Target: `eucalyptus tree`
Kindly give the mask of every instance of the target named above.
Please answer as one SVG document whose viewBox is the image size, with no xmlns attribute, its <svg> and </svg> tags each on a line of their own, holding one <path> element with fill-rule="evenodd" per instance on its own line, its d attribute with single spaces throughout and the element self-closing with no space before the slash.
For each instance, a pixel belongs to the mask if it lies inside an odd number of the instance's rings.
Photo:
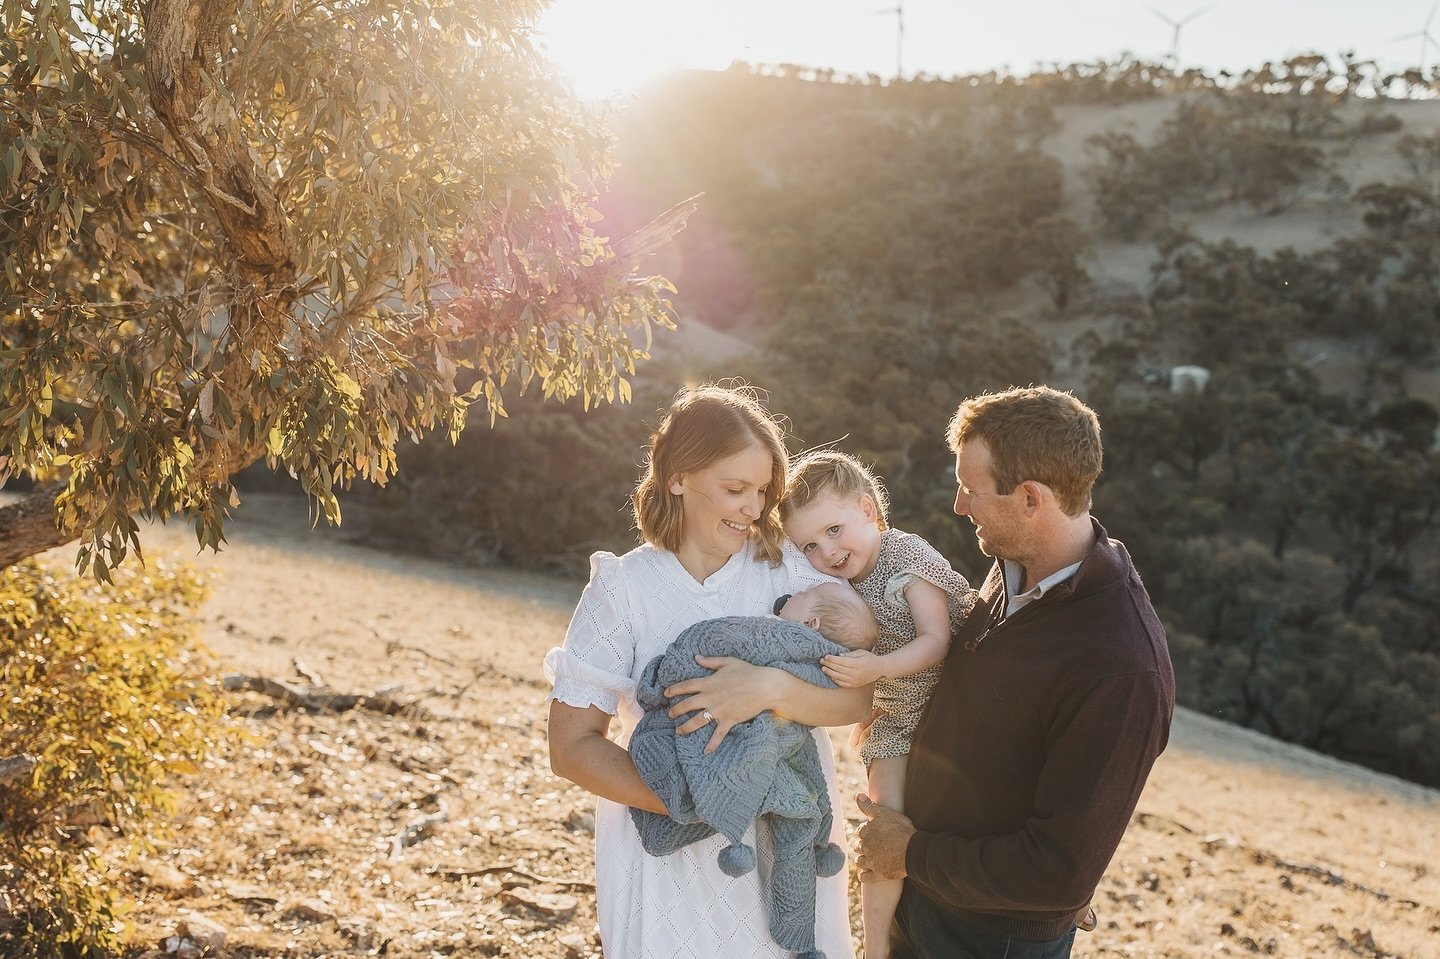
<svg viewBox="0 0 1440 959">
<path fill-rule="evenodd" d="M 0 511 L 0 567 L 78 537 L 81 563 L 101 575 L 139 545 L 135 515 L 192 515 L 201 544 L 215 547 L 235 496 L 232 474 L 261 457 L 293 475 L 330 521 L 340 518 L 335 492 L 358 478 L 383 484 L 396 470 L 396 442 L 434 429 L 458 436 L 471 406 L 503 416 L 502 386 L 515 379 L 552 397 L 583 396 L 585 403 L 624 400 L 653 323 L 669 324 L 668 282 L 639 272 L 641 259 L 682 225 L 688 204 L 615 243 L 596 232 L 592 199 L 609 172 L 609 141 L 595 113 L 556 82 L 530 35 L 540 0 L 4 0 L 0 14 L 0 466 L 41 480 L 28 500 Z"/>
</svg>

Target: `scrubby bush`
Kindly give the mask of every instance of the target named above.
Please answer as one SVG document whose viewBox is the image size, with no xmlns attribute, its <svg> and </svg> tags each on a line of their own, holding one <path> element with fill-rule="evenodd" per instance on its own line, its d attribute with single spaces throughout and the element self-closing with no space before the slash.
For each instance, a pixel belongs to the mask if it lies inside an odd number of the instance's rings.
<svg viewBox="0 0 1440 959">
<path fill-rule="evenodd" d="M 1121 240 L 1136 241 L 1163 220 L 1170 199 L 1165 192 L 1165 186 L 1153 172 L 1148 148 L 1129 133 L 1112 131 L 1088 138 L 1087 147 L 1095 157 L 1090 170 L 1091 186 L 1100 222 L 1106 233 Z"/>
<path fill-rule="evenodd" d="M 1091 137 L 1086 143 L 1096 158 L 1090 170 L 1097 210 L 1106 233 L 1132 241 L 1166 222 L 1168 210 L 1194 210 L 1225 202 L 1243 203 L 1258 212 L 1271 216 L 1286 209 L 1303 189 L 1328 169 L 1324 153 L 1310 141 L 1320 133 L 1302 125 L 1298 131 L 1276 121 L 1278 95 L 1213 93 L 1199 99 L 1182 99 L 1148 145 L 1127 133 L 1110 132 Z M 1316 98 L 1301 98 L 1307 104 Z"/>
<path fill-rule="evenodd" d="M 584 572 L 589 554 L 598 549 L 622 552 L 637 543 L 628 499 L 644 461 L 644 443 L 683 379 L 651 376 L 649 369 L 637 379 L 633 402 L 585 411 L 578 402 L 541 401 L 537 396 L 506 396 L 508 415 L 491 430 L 463 435 L 455 445 L 430 438 L 401 452 L 399 478 L 383 490 L 356 490 L 366 505 L 363 538 L 370 545 L 484 566 L 495 562 L 572 574 Z"/>
<path fill-rule="evenodd" d="M 1350 133 L 1355 137 L 1378 136 L 1399 132 L 1404 126 L 1400 117 L 1392 113 L 1376 113 L 1368 112 L 1352 126 Z"/>
<path fill-rule="evenodd" d="M 123 908 L 110 886 L 89 830 L 104 826 L 123 832 L 133 849 L 140 848 L 173 805 L 167 779 L 189 771 L 223 740 L 225 729 L 220 702 L 201 671 L 188 614 L 203 596 L 202 584 L 194 572 L 153 562 L 148 569 L 117 568 L 112 586 L 79 580 L 28 561 L 0 570 L 0 757 L 27 771 L 0 785 L 0 955 L 44 957 L 106 954 L 120 945 Z"/>
</svg>

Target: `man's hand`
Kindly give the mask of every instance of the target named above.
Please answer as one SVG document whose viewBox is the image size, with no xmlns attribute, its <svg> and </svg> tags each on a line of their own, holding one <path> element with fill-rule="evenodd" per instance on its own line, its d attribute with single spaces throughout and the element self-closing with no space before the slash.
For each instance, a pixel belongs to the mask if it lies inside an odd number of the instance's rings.
<svg viewBox="0 0 1440 959">
<path fill-rule="evenodd" d="M 864 882 L 899 879 L 906 876 L 905 859 L 909 840 L 917 831 L 910 819 L 902 814 L 873 802 L 867 794 L 859 793 L 856 804 L 869 821 L 861 825 L 859 832 L 859 852 L 856 859 L 860 880 Z"/>
<path fill-rule="evenodd" d="M 877 655 L 867 650 L 853 650 L 841 655 L 828 655 L 821 658 L 821 667 L 826 676 L 838 686 L 844 688 L 851 688 L 868 685 L 883 677 L 883 668 Z"/>
</svg>

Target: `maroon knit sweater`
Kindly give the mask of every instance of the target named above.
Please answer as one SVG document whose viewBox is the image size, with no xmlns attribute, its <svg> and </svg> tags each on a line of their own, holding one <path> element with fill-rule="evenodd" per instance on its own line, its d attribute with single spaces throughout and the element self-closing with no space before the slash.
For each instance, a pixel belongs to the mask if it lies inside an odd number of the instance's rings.
<svg viewBox="0 0 1440 959">
<path fill-rule="evenodd" d="M 1096 523 L 1097 542 L 1074 576 L 1002 622 L 1007 593 L 999 562 L 990 572 L 973 613 L 956 630 L 940 679 L 915 733 L 906 782 L 905 811 L 919 830 L 907 846 L 906 869 L 914 889 L 963 921 L 997 933 L 1035 940 L 1062 936 L 1090 900 L 1128 824 L 1153 763 L 1165 747 L 1174 708 L 1175 683 L 1164 633 L 1128 553 Z"/>
</svg>

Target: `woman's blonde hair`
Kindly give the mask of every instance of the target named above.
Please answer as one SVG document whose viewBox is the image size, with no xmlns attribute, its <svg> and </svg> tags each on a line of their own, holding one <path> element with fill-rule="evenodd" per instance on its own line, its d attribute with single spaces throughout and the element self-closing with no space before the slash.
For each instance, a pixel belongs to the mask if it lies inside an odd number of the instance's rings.
<svg viewBox="0 0 1440 959">
<path fill-rule="evenodd" d="M 755 443 L 768 451 L 772 459 L 771 476 L 764 495 L 764 507 L 752 530 L 760 555 L 773 565 L 779 565 L 784 537 L 777 507 L 785 487 L 788 459 L 781 427 L 749 389 L 706 385 L 684 389 L 678 394 L 648 443 L 646 468 L 631 497 L 636 525 L 644 542 L 675 552 L 680 548 L 683 528 L 683 498 L 668 490 L 673 477 L 701 470 L 718 460 L 740 452 Z"/>
<path fill-rule="evenodd" d="M 874 504 L 877 512 L 877 526 L 882 530 L 888 528 L 888 494 L 878 477 L 857 459 L 843 452 L 825 449 L 806 453 L 791 466 L 785 486 L 785 494 L 781 504 L 781 518 L 786 520 L 796 511 L 808 505 L 828 491 L 844 496 L 868 496 Z"/>
</svg>

